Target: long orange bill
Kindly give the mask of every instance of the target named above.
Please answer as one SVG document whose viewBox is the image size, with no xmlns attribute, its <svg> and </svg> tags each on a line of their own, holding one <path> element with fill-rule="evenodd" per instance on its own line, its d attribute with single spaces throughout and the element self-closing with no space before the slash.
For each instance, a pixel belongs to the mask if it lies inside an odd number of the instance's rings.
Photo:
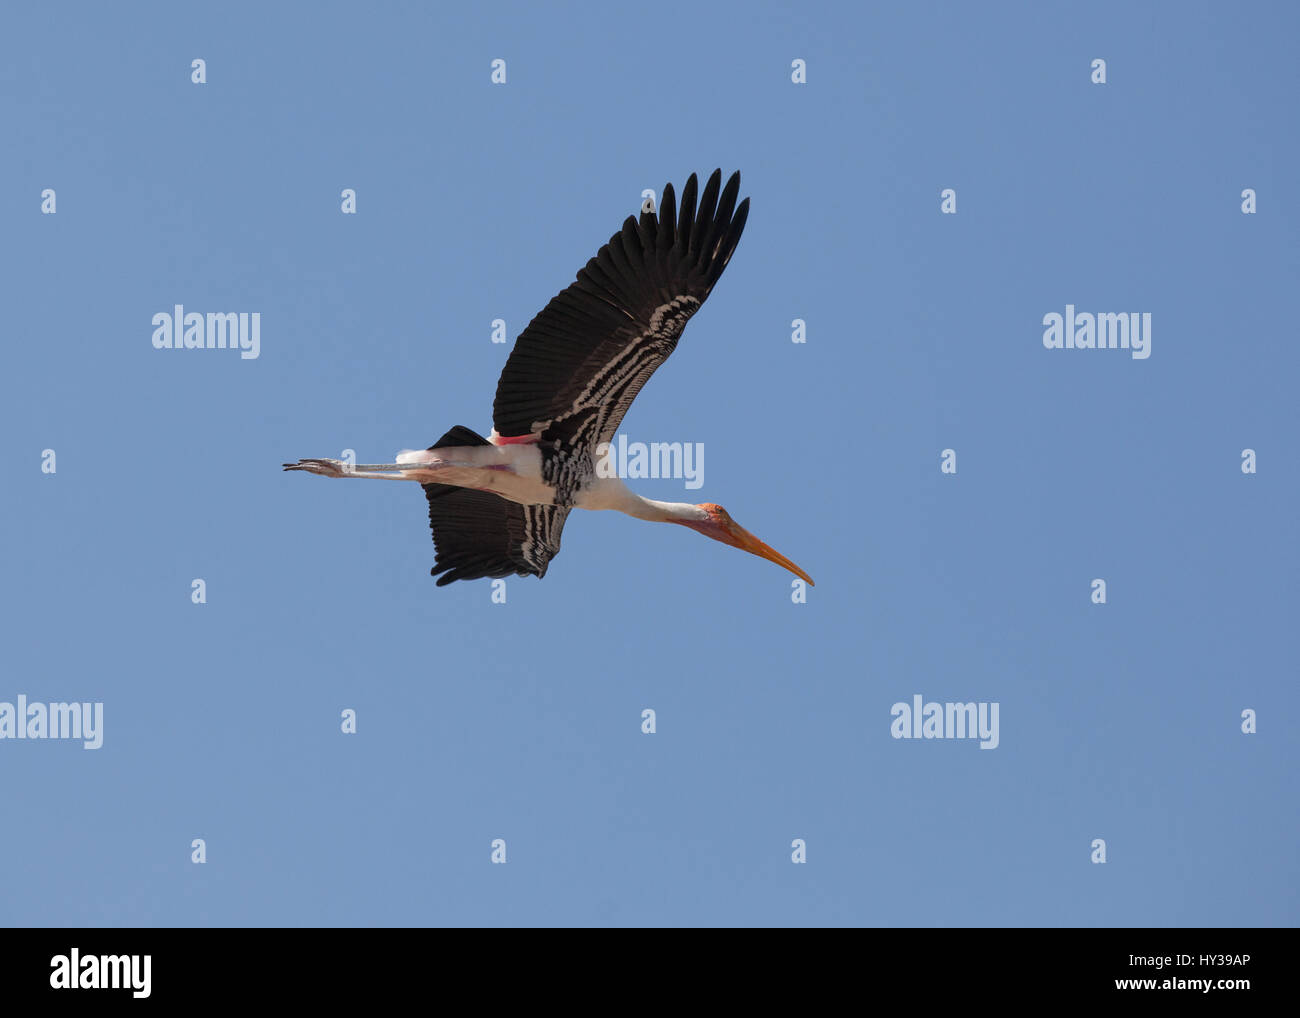
<svg viewBox="0 0 1300 1018">
<path fill-rule="evenodd" d="M 816 585 L 810 576 L 792 561 L 779 553 L 749 532 L 737 527 L 741 532 L 738 536 L 740 548 L 750 553 L 768 560 L 778 565 L 799 577 L 811 586 Z"/>
</svg>

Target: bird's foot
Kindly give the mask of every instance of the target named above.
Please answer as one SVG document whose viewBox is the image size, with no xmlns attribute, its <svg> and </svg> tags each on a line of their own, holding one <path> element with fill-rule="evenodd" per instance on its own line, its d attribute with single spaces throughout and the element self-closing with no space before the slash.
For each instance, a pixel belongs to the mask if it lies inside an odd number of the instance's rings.
<svg viewBox="0 0 1300 1018">
<path fill-rule="evenodd" d="M 286 471 L 301 470 L 327 477 L 340 478 L 351 472 L 350 465 L 339 460 L 324 458 L 312 458 L 308 459 L 301 459 L 296 463 L 284 463 L 282 468 Z"/>
</svg>

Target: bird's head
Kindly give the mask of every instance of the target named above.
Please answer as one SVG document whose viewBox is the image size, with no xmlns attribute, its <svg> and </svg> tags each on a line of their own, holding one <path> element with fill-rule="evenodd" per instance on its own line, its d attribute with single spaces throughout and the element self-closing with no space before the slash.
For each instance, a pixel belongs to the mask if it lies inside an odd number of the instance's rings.
<svg viewBox="0 0 1300 1018">
<path fill-rule="evenodd" d="M 702 516 L 697 520 L 676 520 L 710 538 L 740 549 L 778 564 L 811 585 L 815 585 L 811 577 L 793 562 L 770 547 L 734 521 L 722 506 L 710 503 L 696 505 Z"/>
</svg>

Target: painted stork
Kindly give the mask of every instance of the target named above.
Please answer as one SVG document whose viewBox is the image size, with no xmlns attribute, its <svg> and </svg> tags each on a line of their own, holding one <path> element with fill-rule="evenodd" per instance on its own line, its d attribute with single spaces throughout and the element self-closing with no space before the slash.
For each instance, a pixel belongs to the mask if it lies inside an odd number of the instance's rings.
<svg viewBox="0 0 1300 1018">
<path fill-rule="evenodd" d="M 632 493 L 619 478 L 598 476 L 597 458 L 614 438 L 626 412 L 646 381 L 674 350 L 686 324 L 711 293 L 739 242 L 747 218 L 749 199 L 737 203 L 741 175 L 734 173 L 722 188 L 720 170 L 714 170 L 697 201 L 697 179 L 693 173 L 682 190 L 679 209 L 671 183 L 665 186 L 657 216 L 648 202 L 638 218 L 628 216 L 621 229 L 520 334 L 500 376 L 493 409 L 494 428 L 488 439 L 456 425 L 425 451 L 400 451 L 395 463 L 353 466 L 334 459 L 304 459 L 283 467 L 327 476 L 418 481 L 426 493 L 436 555 L 432 572 L 439 586 L 455 581 L 516 574 L 542 577 L 560 548 L 561 533 L 571 509 L 616 510 L 640 519 L 681 524 L 706 536 L 774 562 L 811 584 L 808 574 L 736 523 L 720 505 L 654 501 Z"/>
</svg>

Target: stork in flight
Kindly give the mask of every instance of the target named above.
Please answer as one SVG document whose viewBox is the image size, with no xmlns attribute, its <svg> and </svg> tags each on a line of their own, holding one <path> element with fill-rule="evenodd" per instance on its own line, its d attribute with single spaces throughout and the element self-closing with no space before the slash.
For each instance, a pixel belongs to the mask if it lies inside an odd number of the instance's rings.
<svg viewBox="0 0 1300 1018">
<path fill-rule="evenodd" d="M 597 461 L 603 443 L 612 443 L 626 412 L 646 381 L 674 350 L 685 325 L 710 294 L 739 242 L 748 212 L 749 198 L 737 204 L 741 176 L 735 172 L 721 189 L 721 170 L 714 170 L 696 204 L 698 181 L 693 173 L 683 188 L 679 210 L 671 183 L 665 186 L 658 215 L 646 204 L 638 220 L 631 216 L 566 289 L 553 298 L 520 334 L 501 375 L 495 396 L 493 431 L 487 440 L 465 427 L 455 426 L 425 451 L 401 451 L 393 464 L 351 466 L 334 459 L 303 459 L 283 467 L 327 476 L 417 481 L 427 496 L 436 555 L 432 573 L 440 586 L 456 581 L 515 574 L 543 576 L 560 547 L 561 532 L 571 509 L 616 510 L 639 519 L 675 523 L 778 564 L 812 585 L 808 574 L 736 523 L 720 505 L 654 501 L 632 493 L 619 478 L 598 476 Z"/>
</svg>

